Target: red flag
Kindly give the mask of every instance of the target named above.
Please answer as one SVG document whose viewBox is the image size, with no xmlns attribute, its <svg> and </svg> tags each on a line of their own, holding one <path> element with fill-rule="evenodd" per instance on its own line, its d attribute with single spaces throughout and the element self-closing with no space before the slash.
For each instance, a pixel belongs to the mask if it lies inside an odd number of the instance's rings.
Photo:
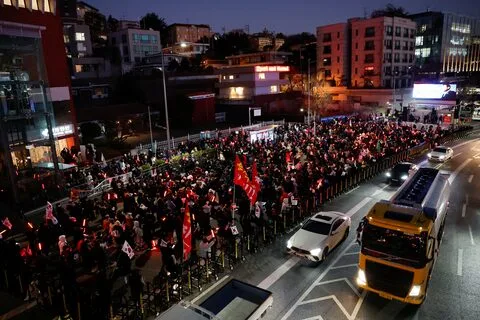
<svg viewBox="0 0 480 320">
<path fill-rule="evenodd" d="M 235 160 L 234 175 L 234 183 L 239 186 L 243 188 L 247 195 L 247 196 L 253 205 L 256 201 L 258 193 L 258 189 L 255 187 L 255 183 L 250 181 L 248 175 L 238 157 L 237 155 Z"/>
<path fill-rule="evenodd" d="M 244 185 L 250 183 L 250 180 L 238 156 L 238 154 L 235 159 L 234 176 L 234 184 L 238 185 L 244 188 Z"/>
<path fill-rule="evenodd" d="M 10 230 L 12 229 L 12 225 L 9 220 L 7 216 L 2 222 L 2 223 L 6 228 Z"/>
<path fill-rule="evenodd" d="M 188 255 L 191 251 L 192 238 L 191 229 L 191 224 L 190 213 L 188 203 L 186 205 L 184 218 L 183 223 L 182 235 L 183 245 L 183 252 L 184 260 L 187 260 Z"/>
<path fill-rule="evenodd" d="M 253 161 L 252 168 L 252 180 L 253 184 L 257 190 L 257 192 L 260 191 L 261 186 L 260 185 L 260 177 L 259 179 L 257 168 L 256 161 Z"/>
</svg>

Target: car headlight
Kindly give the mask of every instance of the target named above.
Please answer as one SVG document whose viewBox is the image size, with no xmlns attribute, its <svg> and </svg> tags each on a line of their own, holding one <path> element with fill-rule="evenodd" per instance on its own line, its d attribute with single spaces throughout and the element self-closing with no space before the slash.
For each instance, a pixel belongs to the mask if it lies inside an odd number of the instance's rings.
<svg viewBox="0 0 480 320">
<path fill-rule="evenodd" d="M 321 248 L 317 248 L 312 250 L 311 249 L 310 254 L 314 256 L 318 256 L 320 254 L 321 250 Z"/>
<path fill-rule="evenodd" d="M 441 160 L 445 158 L 445 156 L 441 155 L 443 156 L 439 156 L 439 160 L 440 158 Z"/>
<path fill-rule="evenodd" d="M 432 154 L 431 156 L 431 153 L 428 153 L 427 156 L 429 158 L 431 158 Z"/>
<path fill-rule="evenodd" d="M 292 246 L 292 242 L 293 241 L 289 240 L 287 242 L 287 247 L 289 250 Z"/>
<path fill-rule="evenodd" d="M 416 297 L 420 295 L 421 290 L 421 286 L 419 285 L 413 285 L 411 288 L 409 295 L 409 296 L 414 297 Z"/>
<path fill-rule="evenodd" d="M 408 175 L 402 175 L 401 178 L 402 180 L 406 180 L 408 177 Z"/>
<path fill-rule="evenodd" d="M 366 277 L 365 273 L 363 269 L 358 269 L 358 273 L 357 276 L 356 281 L 359 286 L 365 286 L 367 283 Z"/>
<path fill-rule="evenodd" d="M 386 177 L 391 177 L 391 173 L 390 172 L 386 172 L 385 176 L 386 174 Z"/>
</svg>

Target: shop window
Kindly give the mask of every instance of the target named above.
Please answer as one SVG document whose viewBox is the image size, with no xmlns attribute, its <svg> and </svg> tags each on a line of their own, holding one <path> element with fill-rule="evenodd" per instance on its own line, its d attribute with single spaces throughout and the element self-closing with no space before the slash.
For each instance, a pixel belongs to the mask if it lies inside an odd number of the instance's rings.
<svg viewBox="0 0 480 320">
<path fill-rule="evenodd" d="M 278 86 L 274 85 L 270 86 L 270 92 L 273 93 L 277 93 L 278 91 Z"/>
</svg>

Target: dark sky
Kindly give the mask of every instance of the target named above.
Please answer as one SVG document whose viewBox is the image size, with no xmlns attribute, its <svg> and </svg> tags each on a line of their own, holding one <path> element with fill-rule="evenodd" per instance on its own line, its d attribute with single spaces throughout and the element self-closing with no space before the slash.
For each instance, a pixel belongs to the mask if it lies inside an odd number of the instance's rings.
<svg viewBox="0 0 480 320">
<path fill-rule="evenodd" d="M 447 11 L 480 17 L 480 0 L 406 0 L 400 1 L 360 0 L 86 0 L 86 2 L 96 7 L 106 16 L 110 14 L 118 19 L 128 19 L 137 20 L 147 12 L 154 12 L 165 19 L 168 24 L 175 23 L 198 23 L 209 24 L 215 32 L 221 32 L 224 27 L 228 31 L 232 29 L 243 28 L 248 24 L 251 33 L 260 31 L 265 27 L 270 30 L 287 34 L 299 33 L 304 31 L 314 33 L 316 26 L 344 21 L 348 18 L 368 14 L 373 10 L 384 7 L 388 2 L 403 6 L 408 12 L 413 13 L 424 11 L 428 8 L 433 11 Z"/>
</svg>

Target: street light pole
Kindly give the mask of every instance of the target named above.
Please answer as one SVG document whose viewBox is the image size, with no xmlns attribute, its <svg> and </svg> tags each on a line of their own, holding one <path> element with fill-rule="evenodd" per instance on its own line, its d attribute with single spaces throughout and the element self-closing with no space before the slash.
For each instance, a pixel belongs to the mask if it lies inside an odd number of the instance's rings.
<svg viewBox="0 0 480 320">
<path fill-rule="evenodd" d="M 149 124 L 150 134 L 151 146 L 152 152 L 154 152 L 156 158 L 157 153 L 156 146 L 154 146 L 153 140 L 152 125 L 151 116 L 150 105 L 148 105 L 148 114 Z"/>
<path fill-rule="evenodd" d="M 163 87 L 164 103 L 166 122 L 167 145 L 167 151 L 169 155 L 171 146 L 170 141 L 170 130 L 169 123 L 168 106 L 167 102 L 166 85 L 166 80 L 165 71 L 166 73 L 164 62 L 164 57 L 163 50 L 161 42 L 161 36 L 159 32 L 159 40 L 161 56 L 162 77 L 163 79 Z"/>
<path fill-rule="evenodd" d="M 307 120 L 308 124 L 310 124 L 310 117 L 311 113 L 310 104 L 310 59 L 308 59 L 308 71 L 307 86 L 308 90 L 307 91 L 307 106 L 308 104 Z"/>
</svg>

